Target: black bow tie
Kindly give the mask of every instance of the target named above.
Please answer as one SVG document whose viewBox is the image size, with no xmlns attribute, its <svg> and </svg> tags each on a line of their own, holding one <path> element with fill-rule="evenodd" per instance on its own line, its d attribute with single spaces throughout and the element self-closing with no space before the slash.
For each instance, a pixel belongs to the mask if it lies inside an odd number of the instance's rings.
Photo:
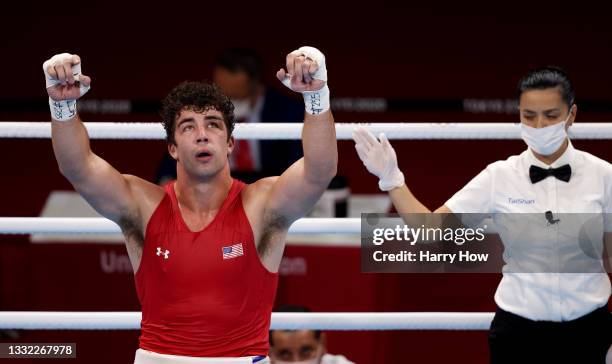
<svg viewBox="0 0 612 364">
<path fill-rule="evenodd" d="M 554 176 L 556 178 L 565 182 L 569 182 L 571 175 L 571 168 L 569 164 L 567 164 L 557 168 L 550 168 L 546 169 L 531 165 L 529 171 L 529 175 L 532 183 L 534 184 L 550 176 Z"/>
</svg>

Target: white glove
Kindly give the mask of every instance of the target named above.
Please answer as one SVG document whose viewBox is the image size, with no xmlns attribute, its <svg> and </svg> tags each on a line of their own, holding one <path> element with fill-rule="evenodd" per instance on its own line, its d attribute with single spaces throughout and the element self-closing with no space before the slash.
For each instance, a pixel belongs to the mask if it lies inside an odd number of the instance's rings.
<svg viewBox="0 0 612 364">
<path fill-rule="evenodd" d="M 379 133 L 380 143 L 372 133 L 362 127 L 358 127 L 353 131 L 352 136 L 355 142 L 355 147 L 359 156 L 367 170 L 379 178 L 379 188 L 383 191 L 388 191 L 404 185 L 404 176 L 398 167 L 397 156 L 392 146 L 391 146 L 384 133 Z"/>
<path fill-rule="evenodd" d="M 327 73 L 325 61 L 325 57 L 322 52 L 313 47 L 303 46 L 289 54 L 287 62 L 287 72 L 281 69 L 277 74 L 277 76 L 285 86 L 293 91 L 302 93 L 304 98 L 306 112 L 314 115 L 319 114 L 330 109 L 330 95 L 329 88 L 327 84 Z M 296 57 L 305 57 L 304 63 L 294 63 Z M 300 80 L 294 76 L 299 73 L 304 74 Z M 294 68 L 294 74 L 289 74 L 291 68 Z M 300 71 L 295 68 L 300 66 Z"/>
<path fill-rule="evenodd" d="M 76 115 L 76 100 L 85 94 L 90 88 L 90 79 L 86 76 L 81 77 L 81 62 L 78 56 L 67 53 L 64 53 L 55 55 L 43 63 L 43 70 L 45 77 L 46 86 L 49 97 L 49 103 L 51 112 L 53 119 L 60 121 L 67 121 L 73 119 Z M 59 71 L 57 69 L 61 69 L 61 76 Z M 70 75 L 65 73 L 70 71 Z M 73 80 L 72 85 L 69 80 Z"/>
</svg>

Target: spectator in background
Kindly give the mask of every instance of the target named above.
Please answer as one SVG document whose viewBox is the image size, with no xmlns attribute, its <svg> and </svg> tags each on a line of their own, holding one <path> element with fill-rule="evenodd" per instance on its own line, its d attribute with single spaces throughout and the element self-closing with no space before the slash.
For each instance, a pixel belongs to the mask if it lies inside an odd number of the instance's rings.
<svg viewBox="0 0 612 364">
<path fill-rule="evenodd" d="M 231 48 L 221 53 L 216 59 L 212 74 L 213 80 L 232 101 L 237 123 L 257 123 L 302 122 L 304 118 L 303 106 L 300 101 L 285 95 L 273 88 L 266 87 L 262 80 L 263 62 L 259 55 L 253 50 L 240 48 Z M 230 164 L 233 176 L 248 183 L 263 177 L 279 175 L 303 155 L 300 140 L 266 140 L 262 141 L 241 139 L 236 141 L 235 149 L 230 159 Z M 168 180 L 176 178 L 176 162 L 167 153 L 158 172 L 158 183 L 162 184 Z"/>
<path fill-rule="evenodd" d="M 326 334 L 318 330 L 271 330 L 269 335 L 270 347 L 270 358 L 272 364 L 298 363 L 303 364 L 355 364 L 342 355 L 333 355 L 326 353 Z M 285 305 L 276 309 L 275 312 L 311 312 L 308 308 L 302 306 L 292 305 Z"/>
</svg>

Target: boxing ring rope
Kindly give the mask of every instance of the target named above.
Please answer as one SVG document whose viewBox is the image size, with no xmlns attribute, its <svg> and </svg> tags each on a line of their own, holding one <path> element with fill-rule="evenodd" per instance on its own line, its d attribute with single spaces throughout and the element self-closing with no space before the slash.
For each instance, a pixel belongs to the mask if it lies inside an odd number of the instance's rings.
<svg viewBox="0 0 612 364">
<path fill-rule="evenodd" d="M 350 140 L 353 129 L 359 125 L 366 127 L 376 135 L 383 132 L 391 139 L 521 139 L 519 123 L 376 123 L 370 124 L 336 123 L 337 140 Z M 141 139 L 160 140 L 165 139 L 165 133 L 161 123 L 123 123 L 101 122 L 86 122 L 85 125 L 91 139 Z M 234 135 L 238 139 L 292 140 L 301 138 L 302 123 L 245 123 L 236 125 Z M 51 122 L 14 122 L 0 122 L 0 138 L 51 138 Z M 575 123 L 569 130 L 569 134 L 572 139 L 612 139 L 612 123 Z"/>
<path fill-rule="evenodd" d="M 376 330 L 488 330 L 493 317 L 493 313 L 481 312 L 472 312 L 468 313 L 454 312 L 386 312 L 384 313 L 272 313 L 271 324 L 271 329 L 294 330 L 306 329 L 315 330 L 337 330 L 341 331 Z M 140 329 L 141 312 L 50 312 L 0 311 L 0 329 L 49 330 L 135 330 Z"/>
<path fill-rule="evenodd" d="M 385 313 L 272 313 L 271 329 L 365 330 L 488 330 L 494 313 L 482 312 L 472 313 L 450 312 L 389 312 Z M 350 141 L 353 128 L 360 124 L 376 134 L 383 132 L 391 139 L 521 139 L 519 124 L 507 123 L 385 123 L 363 124 L 336 123 L 337 139 Z M 132 330 L 140 328 L 141 312 L 50 312 L 0 311 L 0 329 L 49 330 L 55 329 L 78 330 Z M 102 218 L 6 218 L 0 218 L 0 234 L 61 233 L 119 233 L 119 227 L 109 220 Z M 84 123 L 91 139 L 165 139 L 165 133 L 160 123 L 126 123 L 92 122 Z M 306 234 L 360 234 L 360 218 L 302 218 L 292 225 L 289 233 Z M 298 123 L 237 124 L 234 134 L 237 139 L 300 139 L 303 124 Z M 51 122 L 0 122 L 0 138 L 51 138 Z M 577 123 L 568 131 L 571 139 L 612 139 L 612 123 Z"/>
<path fill-rule="evenodd" d="M 120 227 L 108 219 L 102 218 L 82 218 L 64 217 L 60 218 L 52 217 L 0 217 L 0 234 L 70 234 L 83 233 L 98 234 L 121 233 Z M 360 234 L 360 218 L 302 218 L 295 222 L 290 228 L 289 233 L 294 234 Z"/>
</svg>

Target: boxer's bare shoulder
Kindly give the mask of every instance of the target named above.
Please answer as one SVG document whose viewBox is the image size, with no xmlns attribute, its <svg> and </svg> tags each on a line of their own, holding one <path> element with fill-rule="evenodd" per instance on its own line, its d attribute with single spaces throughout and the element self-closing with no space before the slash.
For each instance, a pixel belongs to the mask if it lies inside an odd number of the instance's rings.
<svg viewBox="0 0 612 364">
<path fill-rule="evenodd" d="M 116 219 L 117 224 L 121 227 L 126 237 L 138 234 L 144 235 L 147 224 L 151 216 L 163 198 L 165 194 L 163 187 L 157 185 L 136 176 L 123 174 L 123 177 L 128 186 L 133 202 L 129 209 L 122 211 Z"/>
</svg>

